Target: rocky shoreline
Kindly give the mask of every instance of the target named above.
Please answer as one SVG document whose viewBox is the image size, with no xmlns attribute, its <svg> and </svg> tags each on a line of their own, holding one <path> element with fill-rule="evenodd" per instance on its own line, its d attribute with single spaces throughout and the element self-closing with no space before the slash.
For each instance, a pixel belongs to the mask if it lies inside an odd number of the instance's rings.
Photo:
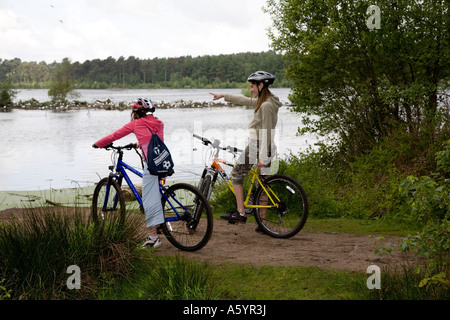
<svg viewBox="0 0 450 320">
<path fill-rule="evenodd" d="M 97 100 L 93 102 L 80 101 L 76 100 L 65 103 L 40 102 L 35 99 L 32 99 L 24 102 L 21 101 L 15 105 L 9 106 L 5 106 L 0 109 L 1 112 L 7 112 L 15 109 L 28 110 L 47 110 L 58 111 L 81 110 L 87 109 L 108 110 L 128 110 L 130 107 L 128 103 L 124 102 L 115 103 L 109 99 L 105 100 Z M 162 101 L 160 102 L 154 102 L 157 108 L 162 109 L 169 109 L 206 108 L 226 106 L 231 107 L 239 107 L 237 105 L 221 102 L 200 102 L 179 100 L 171 103 Z"/>
</svg>

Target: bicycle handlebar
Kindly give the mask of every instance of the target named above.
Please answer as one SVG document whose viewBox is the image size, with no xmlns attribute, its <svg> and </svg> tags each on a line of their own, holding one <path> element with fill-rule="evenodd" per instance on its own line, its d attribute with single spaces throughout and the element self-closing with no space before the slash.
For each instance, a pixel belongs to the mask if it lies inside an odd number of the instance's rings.
<svg viewBox="0 0 450 320">
<path fill-rule="evenodd" d="M 228 146 L 226 147 L 222 147 L 219 145 L 220 141 L 216 139 L 214 142 L 214 143 L 209 140 L 206 138 L 193 134 L 193 138 L 194 137 L 202 141 L 203 144 L 207 146 L 210 145 L 215 148 L 228 151 L 228 152 L 233 153 L 242 152 L 244 151 L 235 147 Z"/>
<path fill-rule="evenodd" d="M 201 140 L 204 145 L 212 144 L 211 141 L 210 141 L 206 138 L 204 138 L 195 134 L 193 134 L 193 138 L 194 137 L 200 140 Z"/>
<path fill-rule="evenodd" d="M 112 149 L 117 150 L 127 149 L 128 150 L 135 149 L 139 146 L 135 143 L 131 143 L 127 145 L 123 146 L 113 146 L 113 143 L 110 143 L 110 144 L 102 148 L 106 150 Z"/>
</svg>

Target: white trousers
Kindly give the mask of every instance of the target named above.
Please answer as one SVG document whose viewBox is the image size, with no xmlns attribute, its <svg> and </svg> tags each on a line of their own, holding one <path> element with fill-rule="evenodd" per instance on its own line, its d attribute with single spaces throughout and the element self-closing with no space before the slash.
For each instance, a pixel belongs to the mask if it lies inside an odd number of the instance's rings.
<svg viewBox="0 0 450 320">
<path fill-rule="evenodd" d="M 161 195 L 159 189 L 159 180 L 158 176 L 152 175 L 148 171 L 146 163 L 144 163 L 143 183 L 142 194 L 142 198 L 145 214 L 147 227 L 157 226 L 164 223 L 164 216 L 161 201 Z"/>
</svg>

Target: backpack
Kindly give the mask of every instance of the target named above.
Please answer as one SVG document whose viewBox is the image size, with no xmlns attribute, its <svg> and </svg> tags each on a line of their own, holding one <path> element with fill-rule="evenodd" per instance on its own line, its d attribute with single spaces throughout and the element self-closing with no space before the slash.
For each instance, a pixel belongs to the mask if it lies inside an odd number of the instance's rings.
<svg viewBox="0 0 450 320">
<path fill-rule="evenodd" d="M 149 129 L 152 135 L 151 139 L 148 146 L 147 153 L 147 158 L 146 160 L 148 169 L 150 174 L 159 176 L 161 178 L 168 176 L 171 176 L 174 172 L 173 168 L 174 166 L 170 151 L 160 137 L 155 133 Z"/>
</svg>

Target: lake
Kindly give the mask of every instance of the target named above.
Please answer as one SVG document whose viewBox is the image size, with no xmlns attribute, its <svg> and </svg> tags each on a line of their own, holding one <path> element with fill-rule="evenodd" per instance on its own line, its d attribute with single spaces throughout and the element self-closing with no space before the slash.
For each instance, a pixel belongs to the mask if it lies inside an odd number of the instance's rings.
<svg viewBox="0 0 450 320">
<path fill-rule="evenodd" d="M 93 185 L 102 177 L 108 175 L 108 166 L 112 163 L 111 152 L 91 148 L 94 142 L 118 129 L 130 121 L 130 111 L 83 110 L 60 112 L 53 112 L 49 110 L 24 110 L 16 109 L 11 112 L 0 112 L 0 131 L 1 135 L 0 148 L 2 152 L 0 167 L 0 191 L 13 191 L 42 190 L 81 187 Z M 208 158 L 208 149 L 196 139 L 192 138 L 193 133 L 212 139 L 216 138 L 221 140 L 223 145 L 231 145 L 244 149 L 248 136 L 247 127 L 252 118 L 253 110 L 242 107 L 212 107 L 208 108 L 156 110 L 155 115 L 165 123 L 165 141 L 172 152 L 176 173 L 170 180 L 187 180 L 198 179 Z M 138 97 L 147 97 L 155 101 L 171 102 L 180 100 L 204 102 L 212 100 L 209 91 L 237 94 L 241 94 L 240 89 L 209 90 L 203 89 L 194 89 L 172 90 L 158 89 L 156 90 L 78 90 L 81 95 L 77 100 L 90 101 L 109 99 L 114 102 L 130 102 Z M 284 105 L 279 112 L 279 119 L 275 139 L 280 157 L 304 150 L 317 141 L 314 136 L 296 136 L 297 129 L 301 124 L 301 115 L 291 112 L 288 105 Z M 48 100 L 47 90 L 20 90 L 16 98 L 23 101 L 33 98 L 42 102 Z M 134 151 L 125 153 L 125 161 L 140 169 L 140 159 Z M 287 104 L 290 89 L 273 89 L 274 94 Z M 135 135 L 130 135 L 116 142 L 115 145 L 136 142 Z M 231 155 L 223 152 L 225 159 L 232 160 Z"/>
</svg>

